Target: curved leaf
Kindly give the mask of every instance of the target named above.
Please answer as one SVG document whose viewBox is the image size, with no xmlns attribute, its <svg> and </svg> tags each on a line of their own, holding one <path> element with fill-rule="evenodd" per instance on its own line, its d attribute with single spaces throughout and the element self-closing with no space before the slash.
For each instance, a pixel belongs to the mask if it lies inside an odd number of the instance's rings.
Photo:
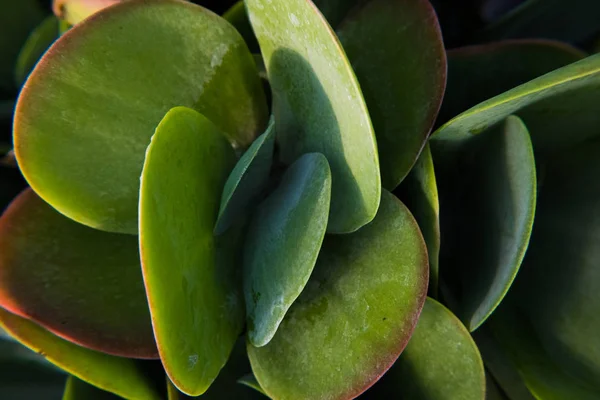
<svg viewBox="0 0 600 400">
<path fill-rule="evenodd" d="M 261 387 L 271 398 L 302 399 L 341 399 L 354 398 L 371 386 L 394 362 L 410 338 L 426 297 L 428 272 L 426 248 L 416 222 L 406 207 L 388 192 L 384 192 L 378 214 L 372 222 L 355 233 L 347 235 L 334 235 L 326 237 L 315 268 L 306 288 L 289 310 L 273 339 L 265 346 L 258 348 L 248 344 L 248 351 L 253 371 Z"/>
<path fill-rule="evenodd" d="M 0 305 L 10 311 L 34 321 L 56 334 L 72 342 L 100 351 L 121 356 L 141 358 L 157 358 L 158 354 L 154 338 L 141 274 L 137 238 L 133 236 L 103 232 L 86 227 L 64 217 L 38 197 L 31 189 L 26 189 L 15 199 L 0 219 Z"/>
<path fill-rule="evenodd" d="M 491 98 L 554 70 L 580 60 L 585 57 L 584 53 L 564 43 L 546 40 L 528 39 L 524 40 L 512 40 L 482 45 L 462 47 L 448 51 L 448 78 L 446 90 L 438 122 L 446 122 L 457 115 L 481 102 Z"/>
<path fill-rule="evenodd" d="M 446 82 L 446 56 L 441 33 L 434 9 L 427 0 L 370 0 L 352 10 L 336 29 L 337 33 L 360 83 L 374 127 L 379 151 L 382 185 L 391 191 L 404 179 L 416 161 L 429 135 L 441 104 Z"/>
<path fill-rule="evenodd" d="M 131 359 L 113 356 L 84 348 L 64 340 L 50 333 L 34 323 L 10 313 L 0 308 L 0 325 L 22 344 L 41 354 L 49 361 L 71 374 L 102 389 L 132 400 L 160 400 L 160 396 L 156 392 L 141 367 L 141 363 Z"/>
<path fill-rule="evenodd" d="M 600 125 L 600 116 L 596 106 L 600 100 L 600 54 L 589 57 L 544 75 L 481 103 L 460 114 L 439 128 L 432 137 L 432 149 L 445 146 L 452 147 L 458 142 L 478 134 L 513 114 L 522 118 L 529 130 L 537 158 L 542 158 L 547 154 L 559 149 L 579 143 L 595 135 Z M 578 122 L 576 131 L 572 130 L 573 120 Z M 564 132 L 571 132 L 567 136 Z"/>
<path fill-rule="evenodd" d="M 194 4 L 179 1 L 157 0 L 153 1 L 131 0 L 104 10 L 69 30 L 49 50 L 32 73 L 20 97 L 15 118 L 15 148 L 20 167 L 31 186 L 41 197 L 62 213 L 79 222 L 103 230 L 137 234 L 139 178 L 142 169 L 145 151 L 155 127 L 170 108 L 177 106 L 188 106 L 205 114 L 238 146 L 247 146 L 264 127 L 267 118 L 264 94 L 254 61 L 242 39 L 232 26 L 220 17 Z"/>
<path fill-rule="evenodd" d="M 224 13 L 223 17 L 235 27 L 244 39 L 249 48 L 252 53 L 258 53 L 260 50 L 258 42 L 255 36 L 247 14 L 245 5 L 243 0 L 240 0 Z"/>
<path fill-rule="evenodd" d="M 228 357 L 243 326 L 243 301 L 236 281 L 234 268 L 238 267 L 237 229 L 232 229 L 230 234 L 217 238 L 212 235 L 217 216 L 220 196 L 227 178 L 235 163 L 235 153 L 227 140 L 208 119 L 191 109 L 177 107 L 168 112 L 159 125 L 148 149 L 141 179 L 140 208 L 140 244 L 143 270 L 155 335 L 162 361 L 169 377 L 180 390 L 189 395 L 201 395 L 216 377 Z"/>
<path fill-rule="evenodd" d="M 109 392 L 104 391 L 93 386 L 73 376 L 70 376 L 67 381 L 64 393 L 62 400 L 117 400 L 121 398 Z"/>
<path fill-rule="evenodd" d="M 255 213 L 249 227 L 244 252 L 244 288 L 249 342 L 256 347 L 264 346 L 271 340 L 289 308 L 303 290 L 314 268 L 325 234 L 329 212 L 331 191 L 331 174 L 327 160 L 321 153 L 309 153 L 300 158 L 286 171 L 278 188 L 262 202 Z"/>
<path fill-rule="evenodd" d="M 215 234 L 221 234 L 247 213 L 249 207 L 253 206 L 267 185 L 273 157 L 275 129 L 272 119 L 265 133 L 258 137 L 241 157 L 226 181 L 221 200 L 217 222 L 215 228 Z"/>
<path fill-rule="evenodd" d="M 332 173 L 332 193 L 328 232 L 345 233 L 355 231 L 373 219 L 377 211 L 380 199 L 381 188 L 377 150 L 370 118 L 356 78 L 340 44 L 324 18 L 310 0 L 289 0 L 271 3 L 267 0 L 246 0 L 251 22 L 260 44 L 273 94 L 273 108 L 282 160 L 289 165 L 303 154 L 310 152 L 322 152 L 329 161 Z"/>
<path fill-rule="evenodd" d="M 410 210 L 418 223 L 427 245 L 429 264 L 430 269 L 429 278 L 429 296 L 436 298 L 438 291 L 439 269 L 440 236 L 439 215 L 439 206 L 438 191 L 433 161 L 429 144 L 426 144 L 419 158 L 409 174 L 399 187 L 397 191 L 399 197 Z"/>
<path fill-rule="evenodd" d="M 432 400 L 485 400 L 485 374 L 482 360 L 478 348 L 467 330 L 451 312 L 435 300 L 428 298 L 426 301 L 414 332 L 407 346 L 393 366 L 372 389 L 367 392 L 365 397 L 374 399 L 397 398 Z"/>
<path fill-rule="evenodd" d="M 245 375 L 237 381 L 239 383 L 253 389 L 258 392 L 266 396 L 266 394 L 256 379 L 256 377 L 251 373 Z"/>
<path fill-rule="evenodd" d="M 19 88 L 23 84 L 41 57 L 56 39 L 59 35 L 59 22 L 55 16 L 48 17 L 31 33 L 20 52 L 16 63 L 14 75 L 16 84 Z"/>
<path fill-rule="evenodd" d="M 432 149 L 439 171 L 441 213 L 442 243 L 440 258 L 440 273 L 443 284 L 442 293 L 454 311 L 471 331 L 477 329 L 501 302 L 518 272 L 530 239 L 535 211 L 536 197 L 536 172 L 534 155 L 528 130 L 519 118 L 511 116 L 502 123 L 464 143 L 462 147 L 450 153 L 437 149 L 437 142 L 432 142 Z"/>
</svg>

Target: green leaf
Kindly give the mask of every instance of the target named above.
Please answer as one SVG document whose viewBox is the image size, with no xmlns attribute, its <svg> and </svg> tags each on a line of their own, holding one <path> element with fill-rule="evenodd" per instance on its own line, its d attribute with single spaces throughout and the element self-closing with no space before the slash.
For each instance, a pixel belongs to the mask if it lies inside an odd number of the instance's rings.
<svg viewBox="0 0 600 400">
<path fill-rule="evenodd" d="M 62 400 L 117 400 L 121 398 L 111 393 L 104 391 L 93 386 L 73 376 L 70 376 L 67 381 L 64 393 Z"/>
<path fill-rule="evenodd" d="M 0 219 L 0 305 L 14 313 L 34 321 L 50 331 L 70 341 L 89 348 L 115 355 L 138 358 L 157 358 L 158 354 L 152 330 L 140 267 L 138 245 L 136 236 L 108 233 L 89 228 L 64 217 L 38 197 L 31 189 L 26 189 L 14 200 Z"/>
<path fill-rule="evenodd" d="M 21 49 L 31 31 L 44 19 L 44 12 L 37 0 L 20 0 L 18 1 L 5 2 L 2 6 L 0 14 L 0 90 L 11 91 L 15 89 L 13 75 L 14 67 Z"/>
<path fill-rule="evenodd" d="M 478 35 L 480 40 L 494 40 L 512 38 L 542 38 L 555 39 L 570 42 L 581 42 L 600 30 L 598 23 L 600 16 L 600 3 L 594 0 L 572 0 L 567 3 L 563 0 L 529 0 L 519 6 Z"/>
<path fill-rule="evenodd" d="M 113 356 L 84 348 L 64 340 L 50 333 L 34 323 L 6 311 L 0 308 L 0 325 L 21 343 L 42 355 L 49 361 L 71 374 L 102 389 L 132 400 L 159 400 L 160 396 L 155 391 L 151 383 L 145 375 L 140 362 L 130 359 Z"/>
<path fill-rule="evenodd" d="M 553 363 L 594 390 L 595 395 L 600 397 L 600 340 L 597 333 L 600 329 L 600 296 L 600 272 L 598 265 L 600 254 L 596 239 L 600 236 L 600 185 L 596 178 L 600 172 L 598 153 L 600 149 L 600 138 L 596 138 L 558 153 L 541 166 L 540 191 L 534 231 L 525 261 L 511 294 L 522 316 L 531 326 L 529 336 L 543 348 L 549 363 Z M 529 349 L 519 346 L 514 353 L 528 353 Z M 547 376 L 544 384 L 555 385 L 556 380 Z M 522 338 L 506 338 L 517 342 Z"/>
<path fill-rule="evenodd" d="M 428 298 L 419 319 L 415 330 L 407 346 L 393 366 L 372 389 L 365 393 L 367 399 L 376 399 L 397 398 L 430 400 L 472 400 L 485 398 L 485 374 L 482 360 L 478 348 L 467 330 L 458 319 L 446 308 L 435 300 Z"/>
<path fill-rule="evenodd" d="M 353 9 L 336 29 L 337 33 L 360 83 L 375 130 L 379 152 L 382 184 L 391 191 L 404 179 L 416 161 L 429 135 L 441 104 L 446 82 L 446 57 L 441 33 L 434 9 L 427 0 L 404 1 L 400 0 L 371 0 Z"/>
<path fill-rule="evenodd" d="M 427 245 L 430 271 L 429 276 L 429 285 L 428 290 L 430 296 L 436 298 L 438 291 L 439 269 L 440 236 L 439 215 L 439 205 L 438 192 L 433 161 L 429 144 L 426 144 L 419 158 L 409 174 L 399 187 L 397 191 L 399 197 L 411 211 L 418 223 Z"/>
<path fill-rule="evenodd" d="M 322 152 L 329 161 L 332 173 L 332 196 L 328 232 L 337 233 L 353 232 L 373 219 L 379 206 L 381 189 L 377 148 L 369 115 L 356 78 L 340 44 L 327 22 L 310 0 L 293 0 L 272 3 L 267 0 L 246 0 L 251 22 L 260 44 L 273 94 L 273 107 L 282 161 L 290 164 L 303 154 L 310 152 Z"/>
<path fill-rule="evenodd" d="M 223 18 L 230 22 L 238 31 L 244 39 L 249 49 L 253 53 L 258 53 L 260 50 L 259 45 L 251 26 L 245 6 L 244 1 L 240 0 L 223 14 Z"/>
<path fill-rule="evenodd" d="M 354 398 L 371 386 L 394 362 L 410 338 L 426 297 L 428 274 L 426 247 L 416 222 L 406 207 L 388 192 L 384 192 L 378 214 L 372 222 L 353 234 L 326 236 L 317 264 L 305 289 L 289 310 L 273 339 L 265 346 L 258 348 L 248 344 L 248 351 L 253 371 L 260 385 L 270 397 L 278 399 Z"/>
<path fill-rule="evenodd" d="M 243 377 L 238 380 L 238 383 L 253 389 L 258 392 L 266 396 L 266 394 L 256 379 L 256 377 L 251 373 L 244 375 Z"/>
<path fill-rule="evenodd" d="M 442 234 L 441 242 L 440 269 L 443 296 L 453 310 L 471 331 L 477 329 L 489 316 L 502 300 L 510 287 L 519 269 L 530 239 L 536 205 L 536 175 L 535 160 L 530 138 L 526 127 L 519 118 L 512 116 L 488 131 L 473 138 L 451 152 L 447 147 L 438 148 L 436 140 L 432 142 L 432 152 L 439 172 Z"/>
<path fill-rule="evenodd" d="M 15 120 L 15 147 L 20 167 L 31 186 L 41 197 L 62 213 L 79 222 L 103 230 L 137 234 L 139 183 L 145 152 L 154 129 L 169 109 L 176 106 L 188 106 L 204 114 L 220 128 L 236 146 L 246 147 L 266 125 L 267 111 L 264 94 L 253 58 L 242 39 L 232 26 L 220 17 L 194 4 L 178 1 L 157 0 L 153 1 L 127 1 L 104 10 L 72 28 L 53 45 L 31 75 L 20 97 Z"/>
<path fill-rule="evenodd" d="M 248 338 L 251 344 L 258 347 L 266 345 L 274 336 L 287 311 L 303 290 L 314 268 L 325 234 L 329 212 L 331 192 L 331 172 L 326 158 L 321 153 L 309 153 L 300 158 L 286 171 L 278 188 L 267 197 L 259 206 L 253 217 L 248 230 L 244 251 L 244 289 L 248 330 Z"/>
<path fill-rule="evenodd" d="M 589 57 L 544 75 L 481 103 L 460 114 L 439 128 L 432 137 L 437 148 L 444 146 L 453 147 L 459 142 L 484 131 L 513 113 L 522 118 L 529 130 L 537 158 L 542 158 L 547 154 L 559 149 L 581 142 L 595 135 L 600 126 L 600 115 L 596 106 L 600 101 L 600 54 Z M 577 130 L 573 131 L 573 121 L 577 121 Z M 564 132 L 571 132 L 568 136 Z"/>
<path fill-rule="evenodd" d="M 584 53 L 564 43 L 546 40 L 525 39 L 527 40 L 513 40 L 475 46 L 469 46 L 448 51 L 448 81 L 438 122 L 446 122 L 457 115 L 481 102 L 491 98 L 554 70 L 580 60 L 585 57 Z"/>
<path fill-rule="evenodd" d="M 510 400 L 498 385 L 490 374 L 486 372 L 486 393 L 485 400 Z"/>
<path fill-rule="evenodd" d="M 55 15 L 61 20 L 66 22 L 71 25 L 74 25 L 79 23 L 90 16 L 100 11 L 105 8 L 118 3 L 123 0 L 53 0 L 53 10 Z"/>
<path fill-rule="evenodd" d="M 273 120 L 271 120 L 265 133 L 258 137 L 246 152 L 241 157 L 226 181 L 221 200 L 217 222 L 215 228 L 215 233 L 220 234 L 224 232 L 233 224 L 245 216 L 258 199 L 267 185 L 273 157 L 275 130 Z"/>
<path fill-rule="evenodd" d="M 55 16 L 49 16 L 31 33 L 20 52 L 16 64 L 14 74 L 16 86 L 21 87 L 26 80 L 28 76 L 42 56 L 56 39 L 59 35 L 59 22 Z"/>
<path fill-rule="evenodd" d="M 140 244 L 144 277 L 153 321 L 154 331 L 162 361 L 171 380 L 184 393 L 194 396 L 204 393 L 225 363 L 243 326 L 243 299 L 236 281 L 234 268 L 239 267 L 237 239 L 238 229 L 231 229 L 230 234 L 215 238 L 213 232 L 219 206 L 219 198 L 227 178 L 235 163 L 235 152 L 216 126 L 196 111 L 182 107 L 177 107 L 168 112 L 159 125 L 148 149 L 141 179 L 140 208 Z"/>
</svg>

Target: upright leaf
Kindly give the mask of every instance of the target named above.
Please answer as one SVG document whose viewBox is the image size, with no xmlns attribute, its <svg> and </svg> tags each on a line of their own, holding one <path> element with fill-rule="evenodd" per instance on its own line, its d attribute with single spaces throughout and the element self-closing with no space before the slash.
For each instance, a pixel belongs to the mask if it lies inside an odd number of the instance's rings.
<svg viewBox="0 0 600 400">
<path fill-rule="evenodd" d="M 51 48 L 30 76 L 20 98 L 16 113 L 14 134 L 17 159 L 28 182 L 41 197 L 62 213 L 79 222 L 103 230 L 137 234 L 139 179 L 143 164 L 145 152 L 155 127 L 170 108 L 177 106 L 188 106 L 208 116 L 236 146 L 245 147 L 264 129 L 267 117 L 264 94 L 252 56 L 237 31 L 221 17 L 191 3 L 165 0 L 130 0 L 104 10 L 69 30 Z"/>
<path fill-rule="evenodd" d="M 384 192 L 377 216 L 371 223 L 354 233 L 347 235 L 334 235 L 326 237 L 313 273 L 305 289 L 289 310 L 272 340 L 265 346 L 258 348 L 248 344 L 248 352 L 254 374 L 267 395 L 276 399 L 344 399 L 356 397 L 373 384 L 394 362 L 410 338 L 426 297 L 428 270 L 426 248 L 416 222 L 406 207 L 388 192 Z"/>
<path fill-rule="evenodd" d="M 253 217 L 248 230 L 244 254 L 244 289 L 248 327 L 249 342 L 258 347 L 263 346 L 271 340 L 289 308 L 303 290 L 314 268 L 325 233 L 329 213 L 331 190 L 331 174 L 327 160 L 321 153 L 309 153 L 298 159 L 285 173 L 279 186 L 258 208 Z"/>
<path fill-rule="evenodd" d="M 140 358 L 157 358 L 158 354 L 153 334 L 140 266 L 137 237 L 98 231 L 79 224 L 61 215 L 37 196 L 31 189 L 26 189 L 15 199 L 0 219 L 0 305 L 10 311 L 32 320 L 65 339 L 96 350 L 120 356 Z"/>
<path fill-rule="evenodd" d="M 327 22 L 310 0 L 294 0 L 275 2 L 264 0 L 247 0 L 246 3 L 252 25 L 260 44 L 273 94 L 273 107 L 282 160 L 289 165 L 303 154 L 310 152 L 321 152 L 327 157 L 332 170 L 332 195 L 328 231 L 335 233 L 353 232 L 373 219 L 378 209 L 381 191 L 378 154 L 370 118 L 356 78 L 340 44 Z"/>
<path fill-rule="evenodd" d="M 170 378 L 179 389 L 187 394 L 197 396 L 206 391 L 225 363 L 243 326 L 243 301 L 237 284 L 235 268 L 239 268 L 237 240 L 238 229 L 232 229 L 229 234 L 215 238 L 213 231 L 219 207 L 219 199 L 226 180 L 235 163 L 235 154 L 230 144 L 215 125 L 196 111 L 181 106 L 170 110 L 159 125 L 148 149 L 141 179 L 140 208 L 140 245 L 144 278 L 152 316 L 154 331 L 162 361 Z"/>
<path fill-rule="evenodd" d="M 28 76 L 42 56 L 56 39 L 59 37 L 59 22 L 55 16 L 49 16 L 30 34 L 19 54 L 16 64 L 14 74 L 15 83 L 19 88 L 25 82 Z"/>
<path fill-rule="evenodd" d="M 104 391 L 93 386 L 73 376 L 68 378 L 62 400 L 117 400 L 121 398 L 109 392 Z"/>
<path fill-rule="evenodd" d="M 379 151 L 382 185 L 391 191 L 404 179 L 416 161 L 429 135 L 441 104 L 446 82 L 446 57 L 441 33 L 435 12 L 427 0 L 370 0 L 355 7 L 344 19 L 340 25 L 335 27 L 345 51 L 360 83 L 374 127 Z"/>
</svg>

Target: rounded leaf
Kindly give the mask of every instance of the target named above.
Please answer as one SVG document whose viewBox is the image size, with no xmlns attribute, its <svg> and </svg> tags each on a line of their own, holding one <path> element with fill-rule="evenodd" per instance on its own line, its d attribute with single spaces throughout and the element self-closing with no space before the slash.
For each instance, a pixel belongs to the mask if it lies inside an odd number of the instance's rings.
<svg viewBox="0 0 600 400">
<path fill-rule="evenodd" d="M 86 347 L 107 353 L 126 357 L 143 358 L 157 358 L 158 354 L 153 334 L 140 266 L 137 237 L 98 231 L 77 223 L 61 215 L 36 195 L 31 189 L 26 189 L 14 200 L 0 219 L 0 305 L 10 311 L 34 321 L 63 338 Z"/>
<path fill-rule="evenodd" d="M 24 175 L 34 190 L 45 200 L 62 213 L 79 222 L 103 230 L 137 234 L 139 183 L 145 152 L 155 128 L 169 109 L 176 106 L 188 106 L 208 116 L 236 146 L 247 146 L 264 127 L 267 118 L 264 94 L 253 58 L 237 31 L 222 18 L 196 5 L 181 1 L 159 0 L 131 0 L 105 9 L 72 28 L 56 42 L 37 65 L 20 96 L 15 117 L 14 138 L 17 158 Z"/>
<path fill-rule="evenodd" d="M 427 251 L 416 222 L 406 207 L 390 193 L 384 191 L 377 216 L 371 223 L 354 233 L 346 235 L 334 235 L 326 237 L 313 273 L 305 289 L 289 310 L 271 342 L 260 348 L 248 344 L 248 352 L 254 374 L 267 395 L 276 399 L 346 399 L 356 397 L 373 384 L 394 362 L 410 338 L 426 297 L 428 276 Z"/>
<path fill-rule="evenodd" d="M 373 130 L 367 109 L 356 78 L 340 44 L 328 23 L 310 0 L 290 0 L 274 2 L 267 0 L 247 0 L 246 4 L 252 25 L 260 44 L 273 94 L 273 109 L 282 160 L 289 165 L 304 153 L 321 152 L 328 158 L 332 173 L 332 195 L 328 231 L 335 233 L 353 232 L 373 219 L 378 209 L 381 193 L 381 187 L 377 149 Z"/>
<path fill-rule="evenodd" d="M 484 400 L 486 391 L 484 365 L 478 349 L 470 334 L 457 317 L 441 304 L 429 297 L 424 306 L 413 334 L 408 344 L 396 362 L 377 384 L 365 394 L 365 399 L 377 399 L 398 398 L 428 400 Z"/>
<path fill-rule="evenodd" d="M 263 346 L 271 340 L 289 308 L 303 290 L 314 268 L 325 234 L 329 212 L 331 191 L 331 172 L 326 158 L 321 153 L 309 153 L 298 159 L 285 173 L 278 188 L 269 195 L 259 206 L 252 218 L 248 230 L 244 253 L 244 287 L 249 341 L 255 346 Z"/>
<path fill-rule="evenodd" d="M 416 161 L 429 135 L 441 104 L 446 82 L 446 55 L 439 25 L 434 9 L 427 0 L 370 0 L 353 9 L 336 29 L 337 33 L 360 83 L 374 127 L 379 151 L 382 185 L 391 191 L 404 179 Z"/>
<path fill-rule="evenodd" d="M 168 112 L 159 125 L 148 149 L 141 179 L 140 208 L 140 243 L 143 271 L 155 335 L 162 361 L 169 377 L 180 390 L 187 394 L 196 396 L 205 392 L 225 363 L 243 326 L 243 302 L 237 282 L 235 269 L 239 267 L 237 240 L 238 230 L 232 229 L 229 234 L 216 238 L 213 233 L 219 206 L 219 198 L 227 178 L 235 163 L 235 151 L 215 125 L 196 111 L 182 107 L 177 107 Z"/>
</svg>

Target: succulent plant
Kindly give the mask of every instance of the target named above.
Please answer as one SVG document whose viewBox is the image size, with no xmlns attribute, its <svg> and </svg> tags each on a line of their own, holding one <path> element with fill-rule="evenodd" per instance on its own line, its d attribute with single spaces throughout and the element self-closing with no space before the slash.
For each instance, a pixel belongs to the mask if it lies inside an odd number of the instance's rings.
<svg viewBox="0 0 600 400">
<path fill-rule="evenodd" d="M 1 398 L 60 398 L 71 400 L 120 397 L 133 400 L 175 399 L 201 395 L 209 399 L 353 399 L 600 399 L 600 186 L 596 179 L 600 166 L 600 55 L 586 55 L 600 32 L 598 2 L 578 0 L 570 8 L 558 1 L 478 1 L 463 12 L 448 2 L 402 0 L 244 0 L 221 15 L 184 0 L 55 0 L 51 17 L 33 0 L 16 4 L 3 24 L 12 36 L 0 36 L 0 48 L 7 61 L 0 63 L 0 118 L 12 118 L 13 143 L 8 142 L 0 176 L 4 211 L 0 220 L 0 323 L 7 337 L 0 339 L 2 371 L 12 371 L 0 380 Z M 447 51 L 447 42 L 461 44 Z"/>
</svg>

